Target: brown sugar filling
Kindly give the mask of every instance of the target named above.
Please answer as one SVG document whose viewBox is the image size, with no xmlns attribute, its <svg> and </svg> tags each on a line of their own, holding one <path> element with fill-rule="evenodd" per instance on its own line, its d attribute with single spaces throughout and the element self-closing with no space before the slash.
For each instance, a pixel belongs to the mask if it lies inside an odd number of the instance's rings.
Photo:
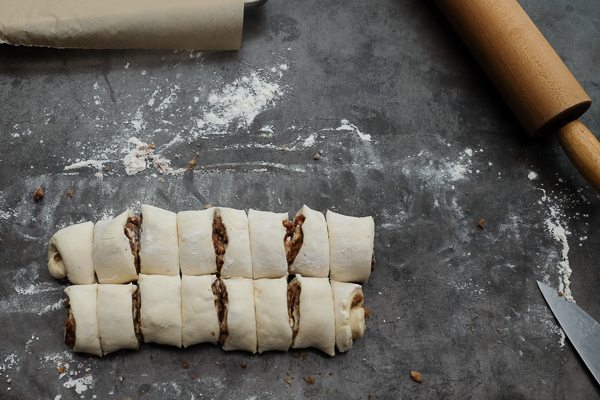
<svg viewBox="0 0 600 400">
<path fill-rule="evenodd" d="M 67 319 L 64 327 L 64 331 L 65 345 L 71 348 L 73 348 L 75 344 L 76 334 L 76 324 L 72 312 L 68 296 L 63 302 L 66 308 Z"/>
<path fill-rule="evenodd" d="M 302 226 L 305 221 L 306 217 L 302 215 L 295 217 L 293 223 L 291 222 L 284 221 L 283 224 L 286 229 L 286 234 L 284 238 L 284 243 L 286 252 L 286 256 L 289 267 L 293 263 L 299 252 L 303 244 L 303 233 Z"/>
<path fill-rule="evenodd" d="M 292 281 L 288 286 L 287 296 L 288 314 L 289 319 L 292 330 L 293 336 L 293 340 L 297 336 L 299 328 L 300 320 L 300 306 L 299 308 L 300 299 L 301 287 L 298 281 Z"/>
<path fill-rule="evenodd" d="M 130 245 L 131 251 L 134 257 L 134 261 L 136 270 L 139 275 L 140 271 L 139 248 L 140 232 L 140 228 L 138 218 L 134 216 L 132 217 L 128 217 L 126 224 L 124 228 L 124 235 L 128 238 Z"/>
<path fill-rule="evenodd" d="M 221 345 L 226 341 L 228 333 L 227 317 L 228 307 L 228 295 L 226 287 L 222 280 L 218 279 L 213 282 L 212 287 L 215 305 L 217 312 L 220 329 L 219 339 L 218 340 Z"/>
<path fill-rule="evenodd" d="M 140 320 L 141 298 L 140 293 L 139 288 L 133 293 L 132 298 L 132 310 L 134 325 L 134 329 L 136 337 L 139 343 L 143 341 L 143 337 L 140 326 Z"/>
<path fill-rule="evenodd" d="M 222 267 L 224 263 L 224 257 L 226 250 L 228 242 L 228 238 L 226 228 L 223 223 L 221 215 L 217 215 L 213 221 L 212 227 L 213 229 L 212 239 L 216 257 L 217 271 L 220 275 Z"/>
<path fill-rule="evenodd" d="M 58 263 L 59 262 L 62 260 L 62 255 L 61 257 L 60 253 L 56 253 L 53 258 L 54 258 L 54 261 Z"/>
<path fill-rule="evenodd" d="M 357 293 L 354 297 L 350 307 L 351 309 L 357 306 L 361 306 L 364 300 L 364 296 L 359 293 Z"/>
<path fill-rule="evenodd" d="M 372 254 L 371 267 L 371 272 L 373 272 L 375 268 L 376 261 L 374 253 Z"/>
<path fill-rule="evenodd" d="M 365 319 L 366 320 L 370 319 L 370 311 L 367 307 L 363 307 L 364 311 Z"/>
</svg>

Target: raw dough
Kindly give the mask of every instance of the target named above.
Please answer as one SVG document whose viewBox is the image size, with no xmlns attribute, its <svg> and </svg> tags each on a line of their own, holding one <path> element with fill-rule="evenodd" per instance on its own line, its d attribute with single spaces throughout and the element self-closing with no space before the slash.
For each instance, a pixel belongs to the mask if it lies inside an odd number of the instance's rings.
<svg viewBox="0 0 600 400">
<path fill-rule="evenodd" d="M 212 226 L 215 210 L 211 208 L 200 211 L 182 211 L 177 214 L 177 224 L 179 243 L 179 257 L 181 273 L 187 275 L 202 275 L 215 274 L 217 270 L 215 258 L 215 253 L 212 238 Z"/>
<path fill-rule="evenodd" d="M 141 205 L 141 212 L 142 219 L 141 232 L 140 254 L 141 268 L 141 273 L 146 274 L 175 276 L 179 274 L 179 254 L 178 247 L 179 245 L 177 227 L 177 218 L 175 213 L 148 205 Z"/>
<path fill-rule="evenodd" d="M 335 356 L 335 323 L 333 299 L 331 287 L 328 278 L 321 278 L 305 277 L 297 275 L 290 284 L 291 286 L 296 281 L 301 285 L 300 300 L 300 320 L 298 332 L 292 343 L 292 348 L 302 348 L 313 347 L 321 350 L 331 356 Z"/>
<path fill-rule="evenodd" d="M 75 335 L 75 344 L 72 351 L 81 352 L 102 356 L 102 350 L 99 335 L 97 308 L 97 290 L 98 284 L 92 284 L 90 285 L 76 285 L 67 287 L 63 292 L 68 296 L 71 312 L 76 324 Z"/>
<path fill-rule="evenodd" d="M 213 295 L 212 286 L 213 282 L 217 279 L 215 275 L 194 276 L 182 275 L 182 317 L 183 327 L 182 334 L 183 346 L 186 347 L 196 344 L 206 342 L 217 344 L 220 330 L 218 317 Z M 213 262 L 214 260 L 214 251 L 213 253 Z"/>
<path fill-rule="evenodd" d="M 141 315 L 140 319 L 142 334 L 146 343 L 151 342 L 181 347 L 182 345 L 181 279 L 179 275 L 174 276 L 152 275 L 139 274 L 139 282 L 141 297 Z"/>
<path fill-rule="evenodd" d="M 325 278 L 329 276 L 329 256 L 329 239 L 326 220 L 322 212 L 315 211 L 304 205 L 295 216 L 303 215 L 306 219 L 302 225 L 303 235 L 303 244 L 294 261 L 289 267 L 290 274 L 300 274 L 306 277 L 314 277 Z"/>
<path fill-rule="evenodd" d="M 132 301 L 132 297 L 137 289 L 137 285 L 130 284 L 126 285 L 122 285 L 104 284 L 105 285 L 98 285 L 98 293 L 97 306 L 99 331 L 103 354 L 105 355 L 121 349 L 130 349 L 137 350 L 139 347 L 139 343 L 136 337 L 134 323 Z"/>
<path fill-rule="evenodd" d="M 237 350 L 243 350 L 256 353 L 257 349 L 257 339 L 256 322 L 254 300 L 254 284 L 252 279 L 240 278 L 222 279 L 227 289 L 228 299 L 227 319 L 228 333 L 222 347 L 224 351 Z"/>
<path fill-rule="evenodd" d="M 228 208 L 217 208 L 217 215 L 221 216 L 223 224 L 227 230 L 228 244 L 224 256 L 224 263 L 221 272 L 221 278 L 227 278 L 239 277 L 252 279 L 252 263 L 248 225 L 248 220 L 245 211 Z"/>
<path fill-rule="evenodd" d="M 286 232 L 283 222 L 287 221 L 288 213 L 276 213 L 260 211 L 250 209 L 248 212 L 248 224 L 251 248 L 251 252 L 253 273 L 253 279 L 268 278 L 279 278 L 288 275 L 288 270 L 284 240 Z"/>
<path fill-rule="evenodd" d="M 363 307 L 364 296 L 360 285 L 351 283 L 345 283 L 332 281 L 330 282 L 333 294 L 335 318 L 336 344 L 338 351 L 345 352 L 353 347 L 353 339 L 362 338 L 366 329 L 365 320 L 365 311 Z M 358 300 L 354 307 L 350 308 L 356 296 Z"/>
<path fill-rule="evenodd" d="M 366 283 L 371 273 L 371 265 L 373 256 L 374 238 L 374 222 L 372 217 L 364 217 L 360 218 L 341 215 L 328 210 L 327 213 L 327 225 L 329 233 L 330 259 L 330 279 L 341 282 L 349 282 Z"/>
<path fill-rule="evenodd" d="M 287 300 L 287 278 L 283 277 L 278 279 L 262 279 L 254 280 L 254 296 L 256 315 L 256 321 L 258 348 L 259 353 L 271 350 L 276 350 L 287 351 L 291 345 L 292 341 L 292 330 L 289 323 Z"/>
<path fill-rule="evenodd" d="M 98 282 L 102 284 L 117 284 L 126 283 L 137 280 L 138 276 L 135 264 L 135 258 L 132 252 L 130 242 L 124 232 L 128 218 L 136 216 L 130 209 L 111 220 L 98 221 L 94 228 L 94 268 L 98 277 Z"/>
<path fill-rule="evenodd" d="M 94 226 L 92 222 L 86 222 L 80 224 L 72 225 L 62 229 L 55 233 L 50 240 L 48 252 L 48 268 L 50 273 L 54 278 L 61 279 L 67 277 L 70 282 L 74 284 L 81 285 L 93 284 L 95 280 L 93 260 Z"/>
</svg>

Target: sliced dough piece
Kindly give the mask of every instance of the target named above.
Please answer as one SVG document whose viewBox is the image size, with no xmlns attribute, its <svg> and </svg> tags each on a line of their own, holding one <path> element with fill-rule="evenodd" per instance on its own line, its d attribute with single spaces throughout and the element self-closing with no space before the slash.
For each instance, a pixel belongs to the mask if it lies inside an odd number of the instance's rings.
<svg viewBox="0 0 600 400">
<path fill-rule="evenodd" d="M 139 274 L 139 281 L 141 300 L 140 320 L 143 337 L 146 344 L 150 342 L 182 347 L 182 322 L 181 299 L 181 279 L 179 275 L 175 276 L 151 275 Z"/>
<path fill-rule="evenodd" d="M 100 284 L 116 284 L 127 283 L 138 279 L 139 263 L 138 257 L 139 231 L 139 221 L 133 212 L 129 209 L 118 216 L 111 220 L 98 221 L 94 228 L 94 268 Z"/>
<path fill-rule="evenodd" d="M 223 264 L 220 270 L 220 274 L 222 278 L 228 278 L 239 277 L 252 279 L 252 263 L 248 225 L 248 220 L 245 211 L 228 208 L 217 208 L 217 217 L 221 217 L 222 223 L 225 227 L 227 238 L 227 242 L 223 259 Z"/>
<path fill-rule="evenodd" d="M 181 273 L 187 275 L 205 275 L 217 273 L 214 248 L 212 237 L 212 226 L 214 218 L 214 209 L 210 208 L 205 210 L 197 211 L 182 211 L 177 214 L 177 223 L 179 246 L 179 260 Z"/>
<path fill-rule="evenodd" d="M 220 328 L 217 311 L 215 306 L 212 286 L 217 277 L 213 275 L 194 276 L 182 275 L 182 321 L 183 325 L 182 334 L 182 339 L 183 347 L 187 347 L 195 344 L 206 342 L 217 344 L 219 336 Z M 214 252 L 212 259 L 214 262 Z"/>
<path fill-rule="evenodd" d="M 371 216 L 361 218 L 341 215 L 329 210 L 327 212 L 327 225 L 329 233 L 330 259 L 330 279 L 341 282 L 349 282 L 366 283 L 374 265 L 374 256 L 373 252 L 374 244 L 374 220 Z"/>
<path fill-rule="evenodd" d="M 304 277 L 298 274 L 289 284 L 288 289 L 293 294 L 295 285 L 299 285 L 299 299 L 293 302 L 294 296 L 288 297 L 288 306 L 293 319 L 290 323 L 297 331 L 292 343 L 292 348 L 301 348 L 314 347 L 331 356 L 335 356 L 335 325 L 334 308 L 331 287 L 327 278 Z"/>
<path fill-rule="evenodd" d="M 54 278 L 61 279 L 67 277 L 72 284 L 82 285 L 93 284 L 95 280 L 93 260 L 94 226 L 92 222 L 86 222 L 84 223 L 72 225 L 62 229 L 55 233 L 50 240 L 48 252 L 48 268 L 50 273 Z"/>
<path fill-rule="evenodd" d="M 289 270 L 290 274 L 300 274 L 306 277 L 314 277 L 325 278 L 329 276 L 329 240 L 326 220 L 322 212 L 315 211 L 304 205 L 297 213 L 294 220 L 294 235 L 287 241 Z M 295 250 L 300 243 L 299 250 Z"/>
<path fill-rule="evenodd" d="M 102 350 L 99 335 L 97 308 L 97 292 L 98 284 L 93 284 L 89 285 L 76 285 L 67 287 L 63 292 L 69 297 L 64 301 L 67 308 L 67 320 L 65 326 L 65 344 L 70 347 L 76 352 L 82 352 L 102 356 Z"/>
<path fill-rule="evenodd" d="M 227 302 L 226 322 L 227 332 L 222 345 L 223 350 L 227 351 L 234 350 L 243 350 L 256 353 L 257 349 L 257 340 L 256 323 L 254 301 L 254 285 L 252 279 L 242 278 L 222 279 L 222 281 L 226 289 L 228 304 Z"/>
<path fill-rule="evenodd" d="M 363 337 L 366 328 L 365 321 L 365 316 L 369 312 L 363 307 L 364 297 L 362 287 L 358 284 L 330 281 L 333 294 L 334 307 L 336 326 L 335 325 L 336 339 L 336 346 L 339 352 L 345 352 L 353 347 L 353 339 L 359 339 Z"/>
<path fill-rule="evenodd" d="M 145 274 L 175 276 L 179 274 L 179 260 L 177 222 L 176 213 L 148 205 L 141 205 L 141 218 L 142 222 L 141 229 L 140 251 L 141 273 Z"/>
<path fill-rule="evenodd" d="M 254 299 L 255 303 L 258 352 L 260 353 L 271 350 L 276 350 L 287 351 L 291 345 L 292 341 L 292 328 L 290 327 L 287 303 L 287 278 L 283 277 L 278 279 L 262 279 L 254 280 Z"/>
<path fill-rule="evenodd" d="M 260 211 L 250 209 L 248 212 L 248 224 L 250 240 L 253 274 L 253 279 L 268 278 L 278 278 L 287 276 L 288 270 L 284 240 L 286 236 L 286 229 L 284 225 L 288 218 L 288 213 L 276 213 Z"/>
<path fill-rule="evenodd" d="M 97 306 L 99 331 L 103 354 L 105 355 L 118 350 L 125 349 L 130 349 L 137 350 L 139 347 L 139 340 L 136 334 L 135 323 L 136 308 L 140 303 L 134 298 L 138 289 L 137 285 L 130 284 L 126 285 L 105 284 L 103 285 L 98 285 L 98 295 Z"/>
</svg>

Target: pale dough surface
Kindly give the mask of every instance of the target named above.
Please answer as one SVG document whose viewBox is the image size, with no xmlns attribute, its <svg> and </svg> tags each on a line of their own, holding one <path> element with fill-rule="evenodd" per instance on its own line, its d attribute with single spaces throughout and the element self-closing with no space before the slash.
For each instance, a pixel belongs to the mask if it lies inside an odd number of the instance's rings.
<svg viewBox="0 0 600 400">
<path fill-rule="evenodd" d="M 250 239 L 253 274 L 253 279 L 268 278 L 279 278 L 288 275 L 288 268 L 284 240 L 286 233 L 286 229 L 282 223 L 288 219 L 288 213 L 278 213 L 259 211 L 251 209 L 248 212 L 248 223 Z"/>
<path fill-rule="evenodd" d="M 322 212 L 315 211 L 304 205 L 298 212 L 296 216 L 302 215 L 306 218 L 302 226 L 303 234 L 303 243 L 301 248 L 293 263 L 289 267 L 290 274 L 300 274 L 307 277 L 314 277 L 325 278 L 329 276 L 329 240 L 326 220 Z"/>
<path fill-rule="evenodd" d="M 90 285 L 75 285 L 67 287 L 63 292 L 68 296 L 72 314 L 75 321 L 76 330 L 73 351 L 78 352 L 82 352 L 102 356 L 102 350 L 99 336 L 97 306 L 97 290 L 98 284 L 92 284 Z"/>
<path fill-rule="evenodd" d="M 141 211 L 142 217 L 140 251 L 139 253 L 141 264 L 140 272 L 144 274 L 176 276 L 179 275 L 179 254 L 178 247 L 179 245 L 177 227 L 177 218 L 175 213 L 149 205 L 141 205 Z"/>
<path fill-rule="evenodd" d="M 327 225 L 329 233 L 330 259 L 330 279 L 341 282 L 349 282 L 366 283 L 370 275 L 374 241 L 374 222 L 372 217 L 356 217 L 346 216 L 327 210 Z"/>
<path fill-rule="evenodd" d="M 181 273 L 187 275 L 205 275 L 217 273 L 215 250 L 212 239 L 212 225 L 215 212 L 213 208 L 199 211 L 182 211 L 177 214 L 177 223 L 179 246 L 179 256 Z"/>
<path fill-rule="evenodd" d="M 194 276 L 182 275 L 182 320 L 183 324 L 182 337 L 183 346 L 187 347 L 195 344 L 207 342 L 217 345 L 220 329 L 212 288 L 212 284 L 216 279 L 215 275 Z"/>
<path fill-rule="evenodd" d="M 217 208 L 218 215 L 221 215 L 222 221 L 226 229 L 228 237 L 228 243 L 224 257 L 224 263 L 221 272 L 221 278 L 228 278 L 239 277 L 252 279 L 252 260 L 250 246 L 250 241 L 248 227 L 248 219 L 244 210 L 240 210 L 228 208 Z"/>
<path fill-rule="evenodd" d="M 262 279 L 254 280 L 254 294 L 256 317 L 256 324 L 258 347 L 258 353 L 271 350 L 276 350 L 287 351 L 291 345 L 292 341 L 292 331 L 289 321 L 287 302 L 287 277 L 275 279 Z"/>
<path fill-rule="evenodd" d="M 350 321 L 350 313 L 352 302 L 356 294 L 363 295 L 362 287 L 357 284 L 332 281 L 330 282 L 332 290 L 334 303 L 335 321 L 336 346 L 340 352 L 345 352 L 353 347 L 353 336 Z"/>
<path fill-rule="evenodd" d="M 97 310 L 98 314 L 98 324 L 102 350 L 105 355 L 118 350 L 125 349 L 130 349 L 137 350 L 140 346 L 135 334 L 132 304 L 132 296 L 137 289 L 137 285 L 130 284 L 126 285 L 108 284 L 100 284 L 98 288 Z"/>
<path fill-rule="evenodd" d="M 303 277 L 297 274 L 294 279 L 298 281 L 301 287 L 300 298 L 300 320 L 298 332 L 292 344 L 292 348 L 302 348 L 313 347 L 319 349 L 327 354 L 331 356 L 335 356 L 335 321 L 333 300 L 331 287 L 328 278 L 323 278 Z"/>
<path fill-rule="evenodd" d="M 61 279 L 67 277 L 70 282 L 74 284 L 81 285 L 93 284 L 95 280 L 93 260 L 94 226 L 92 222 L 86 222 L 84 223 L 72 225 L 62 229 L 55 233 L 50 240 L 48 252 L 48 268 L 50 273 L 54 278 Z M 63 259 L 55 262 L 54 257 L 58 252 Z"/>
<path fill-rule="evenodd" d="M 223 279 L 228 295 L 228 310 L 227 317 L 228 335 L 222 347 L 224 351 L 237 350 L 243 350 L 256 353 L 257 349 L 257 337 L 254 298 L 254 284 L 252 279 L 242 278 L 232 278 L 230 279 Z"/>
<path fill-rule="evenodd" d="M 125 226 L 129 217 L 135 217 L 134 213 L 129 209 L 111 220 L 98 221 L 94 228 L 94 268 L 100 284 L 116 284 L 127 283 L 138 279 L 135 263 L 134 256 L 131 251 L 130 242 L 124 232 Z"/>
<path fill-rule="evenodd" d="M 181 347 L 182 343 L 181 286 L 181 279 L 179 275 L 174 276 L 152 275 L 139 274 L 139 282 L 141 298 L 141 306 L 140 317 L 141 329 L 145 342 L 151 342 Z"/>
</svg>

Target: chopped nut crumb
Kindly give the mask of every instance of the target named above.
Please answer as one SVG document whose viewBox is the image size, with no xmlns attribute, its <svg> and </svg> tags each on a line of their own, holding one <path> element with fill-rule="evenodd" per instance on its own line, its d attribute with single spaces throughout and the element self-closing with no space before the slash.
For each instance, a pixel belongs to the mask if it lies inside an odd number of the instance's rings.
<svg viewBox="0 0 600 400">
<path fill-rule="evenodd" d="M 11 381 L 11 378 L 8 378 L 7 381 L 7 383 L 11 383 L 12 379 Z"/>
<path fill-rule="evenodd" d="M 105 171 L 109 171 L 110 169 L 111 168 L 107 167 L 106 166 Z"/>
<path fill-rule="evenodd" d="M 205 209 L 207 209 L 211 208 L 211 205 L 205 205 Z"/>
<path fill-rule="evenodd" d="M 497 330 L 501 335 L 503 333 L 502 329 L 498 328 Z"/>
<path fill-rule="evenodd" d="M 175 158 L 180 159 L 182 155 L 180 154 L 175 154 L 174 157 L 177 157 Z"/>
<path fill-rule="evenodd" d="M 221 361 L 219 360 L 220 361 L 216 361 L 216 365 L 220 365 Z"/>
<path fill-rule="evenodd" d="M 196 166 L 197 162 L 194 156 L 193 160 L 191 160 L 188 164 L 188 170 L 190 170 L 194 168 Z"/>
<path fill-rule="evenodd" d="M 376 370 L 376 367 L 374 366 L 371 367 L 373 368 L 371 369 Z"/>
<path fill-rule="evenodd" d="M 245 362 L 241 364 L 241 368 L 244 369 L 248 368 L 247 367 L 247 365 Z"/>
<path fill-rule="evenodd" d="M 320 158 L 319 154 L 315 154 L 313 158 L 315 159 L 313 160 L 319 160 Z"/>
<path fill-rule="evenodd" d="M 330 388 L 326 388 L 326 391 L 324 392 L 329 393 L 330 392 Z"/>
<path fill-rule="evenodd" d="M 163 177 L 159 178 L 159 182 L 165 182 L 163 178 L 161 178 Z"/>
<path fill-rule="evenodd" d="M 154 149 L 155 147 L 155 146 L 153 142 L 152 143 L 151 142 L 149 146 L 148 144 L 148 148 L 150 149 Z"/>
<path fill-rule="evenodd" d="M 560 291 L 558 291 L 558 296 L 560 297 L 565 296 L 563 295 L 565 294 Z"/>
<path fill-rule="evenodd" d="M 2 239 L 0 239 L 0 243 L 2 243 Z"/>
<path fill-rule="evenodd" d="M 304 378 L 303 379 L 303 380 L 310 384 L 314 384 L 316 380 L 316 378 L 312 377 L 308 376 L 310 377 Z"/>
<path fill-rule="evenodd" d="M 120 381 L 124 381 L 126 379 L 125 376 L 121 376 Z"/>
<path fill-rule="evenodd" d="M 65 372 L 67 368 L 66 366 L 63 366 L 59 368 L 58 371 L 61 374 Z"/>
<path fill-rule="evenodd" d="M 323 150 L 319 150 L 318 154 L 319 153 L 321 156 L 323 154 Z"/>
<path fill-rule="evenodd" d="M 33 199 L 37 201 L 37 200 L 41 199 L 44 195 L 44 191 L 40 185 L 33 195 Z"/>
<path fill-rule="evenodd" d="M 73 192 L 74 194 L 73 190 L 69 190 L 68 193 L 69 196 L 72 197 L 73 197 Z"/>
<path fill-rule="evenodd" d="M 482 220 L 481 218 L 477 224 L 477 226 L 483 229 L 484 229 L 484 220 L 482 217 Z"/>
<path fill-rule="evenodd" d="M 189 369 L 189 363 L 184 361 L 183 364 L 183 368 L 185 369 Z"/>
<path fill-rule="evenodd" d="M 410 375 L 413 380 L 419 383 L 422 383 L 423 381 L 422 375 L 419 372 L 415 371 L 411 371 Z"/>
<path fill-rule="evenodd" d="M 370 394 L 366 397 L 369 399 L 373 398 L 372 397 L 372 395 Z"/>
<path fill-rule="evenodd" d="M 286 150 L 287 147 L 286 146 L 282 146 L 281 148 L 282 150 Z"/>
<path fill-rule="evenodd" d="M 329 372 L 330 377 L 332 374 L 333 376 L 333 372 Z"/>
<path fill-rule="evenodd" d="M 196 379 L 196 376 L 195 375 L 191 375 L 191 379 Z"/>
<path fill-rule="evenodd" d="M 282 380 L 288 384 L 288 386 L 291 386 L 292 382 L 289 378 L 286 378 Z"/>
</svg>

